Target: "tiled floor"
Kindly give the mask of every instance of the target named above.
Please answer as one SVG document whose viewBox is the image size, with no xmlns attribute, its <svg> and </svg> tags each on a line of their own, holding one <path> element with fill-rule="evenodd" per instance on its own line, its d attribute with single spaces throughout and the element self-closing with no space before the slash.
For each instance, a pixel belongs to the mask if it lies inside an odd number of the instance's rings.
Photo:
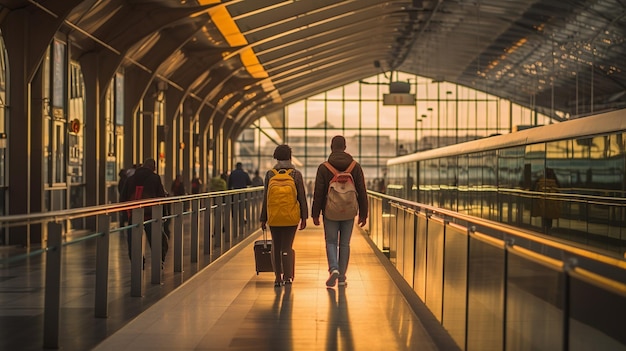
<svg viewBox="0 0 626 351">
<path fill-rule="evenodd" d="M 309 227 L 297 234 L 294 246 L 296 250 L 296 276 L 293 286 L 274 289 L 272 273 L 256 274 L 254 266 L 253 243 L 260 235 L 250 237 L 223 255 L 200 255 L 200 263 L 190 263 L 188 241 L 185 249 L 184 272 L 174 274 L 172 260 L 166 260 L 162 284 L 151 284 L 150 279 L 150 254 L 148 249 L 142 297 L 130 297 L 129 261 L 127 255 L 125 237 L 119 234 L 111 236 L 108 318 L 94 318 L 95 247 L 92 240 L 68 246 L 63 255 L 62 292 L 59 325 L 59 345 L 64 351 L 105 350 L 377 350 L 453 350 L 457 347 L 432 315 L 414 295 L 406 297 L 400 292 L 408 290 L 406 283 L 399 282 L 388 260 L 370 246 L 370 241 L 358 229 L 354 230 L 347 288 L 326 289 L 327 268 L 322 227 L 315 227 L 309 220 Z M 41 350 L 43 345 L 44 273 L 42 257 L 37 256 L 15 264 L 0 267 L 0 350 Z M 23 249 L 2 247 L 0 257 L 4 258 L 23 253 Z"/>
<path fill-rule="evenodd" d="M 298 232 L 294 246 L 296 253 L 296 275 L 293 285 L 280 288 L 273 288 L 273 273 L 255 273 L 252 238 L 216 261 L 97 346 L 95 350 L 123 351 L 160 350 L 442 350 L 454 349 L 454 345 L 439 325 L 426 313 L 412 310 L 397 286 L 364 236 L 356 228 L 352 240 L 352 250 L 347 287 L 327 289 L 324 284 L 328 274 L 324 247 L 323 230 L 310 224 L 307 229 Z"/>
</svg>

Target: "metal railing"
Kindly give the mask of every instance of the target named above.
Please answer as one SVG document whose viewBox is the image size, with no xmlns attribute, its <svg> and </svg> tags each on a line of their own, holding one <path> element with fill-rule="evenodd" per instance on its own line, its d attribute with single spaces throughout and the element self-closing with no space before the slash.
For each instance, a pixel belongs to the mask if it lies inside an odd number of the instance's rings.
<svg viewBox="0 0 626 351">
<path fill-rule="evenodd" d="M 537 233 L 466 215 L 369 191 L 370 217 L 368 232 L 372 240 L 380 250 L 384 252 L 404 279 L 463 350 L 551 350 L 626 349 L 626 338 L 622 329 L 625 321 L 626 301 L 626 260 L 617 256 L 547 237 Z"/>
<path fill-rule="evenodd" d="M 47 238 L 41 248 L 0 260 L 0 265 L 9 267 L 36 256 L 45 256 L 45 274 L 43 348 L 59 348 L 59 324 L 62 290 L 63 253 L 66 247 L 85 241 L 96 241 L 95 280 L 94 286 L 95 294 L 94 312 L 96 318 L 106 318 L 108 314 L 108 284 L 111 274 L 109 266 L 110 235 L 131 235 L 130 295 L 137 298 L 143 295 L 143 275 L 144 225 L 151 226 L 151 257 L 161 257 L 161 237 L 166 219 L 172 222 L 172 238 L 168 239 L 172 248 L 174 272 L 183 272 L 183 248 L 189 245 L 191 262 L 198 262 L 201 240 L 204 254 L 219 256 L 245 238 L 258 231 L 258 220 L 262 204 L 263 186 L 244 189 L 134 201 L 115 204 L 33 214 L 5 216 L 0 217 L 0 223 L 4 228 L 30 226 L 38 224 L 47 229 Z M 96 228 L 80 235 L 68 235 L 66 225 L 70 220 L 79 218 L 91 219 Z M 162 284 L 161 259 L 151 259 L 151 284 Z M 112 226 L 111 216 L 117 215 L 121 211 L 130 211 L 131 224 L 120 227 Z M 189 235 L 183 235 L 183 220 L 189 221 Z M 145 211 L 152 211 L 151 219 L 144 220 Z M 163 214 L 163 207 L 172 209 Z M 185 211 L 184 205 L 190 208 Z M 183 242 L 186 237 L 189 242 Z"/>
</svg>

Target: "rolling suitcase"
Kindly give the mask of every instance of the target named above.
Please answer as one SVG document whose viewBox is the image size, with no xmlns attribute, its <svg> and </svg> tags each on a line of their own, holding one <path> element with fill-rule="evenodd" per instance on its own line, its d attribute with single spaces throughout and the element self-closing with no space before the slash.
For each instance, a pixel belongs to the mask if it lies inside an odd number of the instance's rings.
<svg viewBox="0 0 626 351">
<path fill-rule="evenodd" d="M 255 241 L 254 246 L 254 252 L 255 258 L 256 270 L 257 276 L 261 272 L 274 272 L 271 258 L 271 254 L 272 240 L 268 240 L 266 237 L 266 232 L 267 231 L 263 230 L 263 240 L 259 240 Z"/>
</svg>

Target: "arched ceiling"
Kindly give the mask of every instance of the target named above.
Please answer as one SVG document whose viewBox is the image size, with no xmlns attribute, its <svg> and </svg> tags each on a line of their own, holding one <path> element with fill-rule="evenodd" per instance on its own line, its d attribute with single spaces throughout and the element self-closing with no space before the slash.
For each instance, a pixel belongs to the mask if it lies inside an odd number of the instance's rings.
<svg viewBox="0 0 626 351">
<path fill-rule="evenodd" d="M 212 110 L 216 109 L 244 127 L 260 117 L 273 115 L 285 105 L 344 84 L 384 72 L 399 71 L 463 85 L 506 98 L 559 119 L 626 107 L 625 87 L 626 83 L 625 60 L 626 3 L 619 0 L 475 0 L 385 1 L 363 0 L 332 1 L 328 0 L 293 1 L 249 0 L 216 1 L 208 0 L 0 0 L 0 20 L 14 11 L 40 11 L 61 19 L 59 28 L 75 46 L 75 55 L 97 51 L 119 56 L 120 67 L 143 70 Z"/>
</svg>

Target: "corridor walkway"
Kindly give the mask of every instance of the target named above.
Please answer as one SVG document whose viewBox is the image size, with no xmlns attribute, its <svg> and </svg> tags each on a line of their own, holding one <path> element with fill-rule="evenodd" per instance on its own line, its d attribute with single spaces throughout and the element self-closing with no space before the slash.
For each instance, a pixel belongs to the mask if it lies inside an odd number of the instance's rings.
<svg viewBox="0 0 626 351">
<path fill-rule="evenodd" d="M 294 246 L 296 253 L 296 273 L 293 285 L 274 289 L 272 272 L 256 274 L 254 266 L 253 243 L 259 236 L 251 237 L 196 275 L 97 346 L 95 350 L 123 351 L 164 350 L 452 350 L 456 349 L 452 341 L 420 302 L 411 301 L 417 311 L 413 312 L 407 300 L 386 269 L 386 258 L 372 249 L 367 238 L 356 227 L 352 239 L 352 252 L 347 287 L 326 289 L 327 268 L 322 227 L 314 227 L 310 220 L 307 229 L 298 232 Z"/>
</svg>

